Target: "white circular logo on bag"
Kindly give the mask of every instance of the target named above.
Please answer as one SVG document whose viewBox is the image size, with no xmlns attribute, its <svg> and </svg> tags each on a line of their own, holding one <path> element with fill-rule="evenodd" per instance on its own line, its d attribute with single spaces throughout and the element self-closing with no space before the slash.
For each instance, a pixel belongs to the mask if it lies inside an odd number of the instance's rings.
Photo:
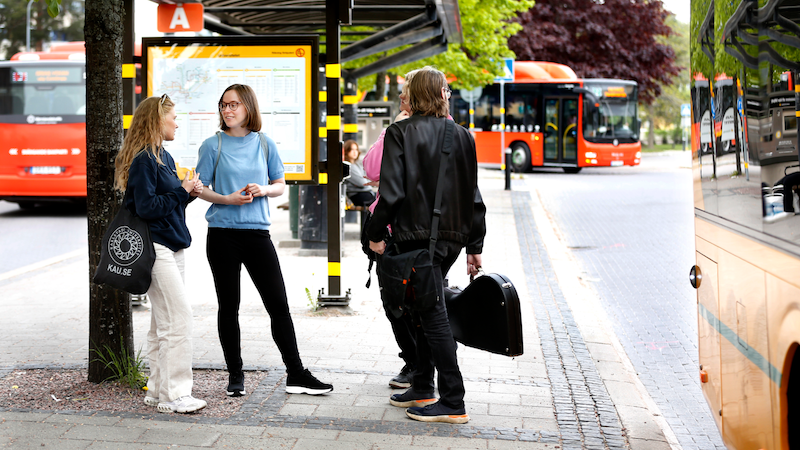
<svg viewBox="0 0 800 450">
<path fill-rule="evenodd" d="M 108 246 L 109 254 L 116 264 L 123 266 L 128 266 L 134 263 L 143 253 L 144 247 L 142 238 L 140 234 L 127 226 L 121 226 L 114 231 L 109 239 Z"/>
</svg>

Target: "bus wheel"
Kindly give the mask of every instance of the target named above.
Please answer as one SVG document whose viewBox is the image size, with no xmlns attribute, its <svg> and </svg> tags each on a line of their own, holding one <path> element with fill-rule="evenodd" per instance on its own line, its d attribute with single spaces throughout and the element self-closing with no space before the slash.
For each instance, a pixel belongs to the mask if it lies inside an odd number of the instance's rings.
<svg viewBox="0 0 800 450">
<path fill-rule="evenodd" d="M 564 167 L 563 169 L 565 173 L 570 174 L 575 174 L 579 173 L 582 169 L 582 167 Z"/>
<path fill-rule="evenodd" d="M 512 149 L 510 161 L 511 169 L 515 172 L 520 173 L 529 172 L 531 169 L 531 157 L 529 148 L 525 143 L 517 142 L 512 145 Z"/>
<path fill-rule="evenodd" d="M 800 448 L 800 428 L 790 425 L 800 420 L 800 353 L 796 350 L 793 357 L 791 367 L 789 371 L 789 379 L 786 394 L 788 433 L 789 449 L 795 449 Z"/>
</svg>

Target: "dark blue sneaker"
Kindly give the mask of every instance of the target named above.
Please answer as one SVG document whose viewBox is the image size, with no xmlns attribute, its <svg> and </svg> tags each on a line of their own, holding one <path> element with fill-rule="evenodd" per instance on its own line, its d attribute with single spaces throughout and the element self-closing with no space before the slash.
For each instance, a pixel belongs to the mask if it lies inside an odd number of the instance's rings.
<svg viewBox="0 0 800 450">
<path fill-rule="evenodd" d="M 393 394 L 390 398 L 390 404 L 399 407 L 421 407 L 433 403 L 437 401 L 433 393 L 419 393 L 415 391 L 413 387 L 401 394 Z"/>
<path fill-rule="evenodd" d="M 444 406 L 439 402 L 422 407 L 410 407 L 405 411 L 408 417 L 415 420 L 427 422 L 440 422 L 456 424 L 463 424 L 469 422 L 469 417 L 464 408 L 455 409 Z"/>
</svg>

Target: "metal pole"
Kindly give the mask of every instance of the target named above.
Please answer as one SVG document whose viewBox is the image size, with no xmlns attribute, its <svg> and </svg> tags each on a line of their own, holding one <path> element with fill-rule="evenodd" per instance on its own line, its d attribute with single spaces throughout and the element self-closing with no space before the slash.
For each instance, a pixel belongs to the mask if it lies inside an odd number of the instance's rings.
<svg viewBox="0 0 800 450">
<path fill-rule="evenodd" d="M 501 90 L 500 94 L 501 112 L 501 146 L 502 166 L 505 172 L 505 190 L 510 190 L 511 179 L 510 175 L 511 171 L 510 164 L 510 153 L 509 149 L 506 149 L 505 142 L 505 115 L 506 111 L 505 106 L 504 85 L 504 81 L 500 80 L 500 86 Z"/>
<path fill-rule="evenodd" d="M 30 53 L 30 42 L 31 12 L 31 6 L 34 0 L 29 0 L 27 7 L 27 11 L 26 34 L 26 51 Z"/>
</svg>

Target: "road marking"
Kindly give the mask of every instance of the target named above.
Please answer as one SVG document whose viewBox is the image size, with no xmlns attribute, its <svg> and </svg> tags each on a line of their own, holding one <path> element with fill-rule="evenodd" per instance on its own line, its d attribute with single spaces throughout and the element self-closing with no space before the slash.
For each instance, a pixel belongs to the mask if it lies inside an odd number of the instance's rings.
<svg viewBox="0 0 800 450">
<path fill-rule="evenodd" d="M 87 249 L 80 249 L 57 256 L 47 259 L 38 262 L 0 274 L 0 282 L 20 275 L 52 265 L 71 258 L 87 254 Z"/>
</svg>

